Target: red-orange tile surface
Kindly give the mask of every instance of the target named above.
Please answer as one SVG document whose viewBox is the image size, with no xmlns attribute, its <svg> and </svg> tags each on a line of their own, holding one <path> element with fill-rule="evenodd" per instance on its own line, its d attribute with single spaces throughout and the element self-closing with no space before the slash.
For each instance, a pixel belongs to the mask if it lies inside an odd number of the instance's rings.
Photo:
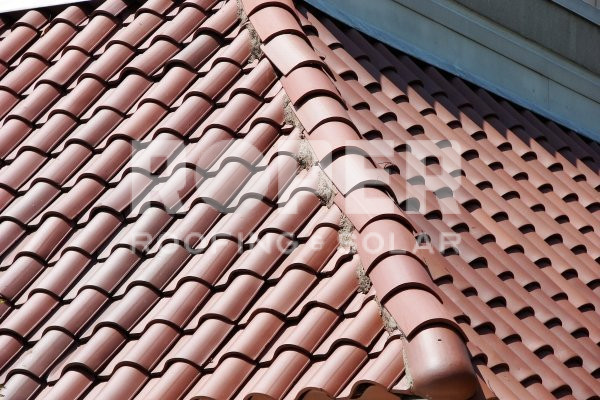
<svg viewBox="0 0 600 400">
<path fill-rule="evenodd" d="M 0 383 L 6 399 L 234 399 L 391 398 L 407 395 L 437 399 L 597 399 L 600 392 L 600 146 L 465 82 L 393 50 L 292 1 L 206 0 L 128 2 L 110 0 L 0 16 Z"/>
</svg>

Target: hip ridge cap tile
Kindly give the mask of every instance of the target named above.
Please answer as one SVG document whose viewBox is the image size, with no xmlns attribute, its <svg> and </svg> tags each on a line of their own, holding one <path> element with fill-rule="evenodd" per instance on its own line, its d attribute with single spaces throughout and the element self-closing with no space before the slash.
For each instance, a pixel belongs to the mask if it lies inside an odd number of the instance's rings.
<svg viewBox="0 0 600 400">
<path fill-rule="evenodd" d="M 433 399 L 445 397 L 445 393 L 455 393 L 460 397 L 470 391 L 474 392 L 477 384 L 477 378 L 473 368 L 461 334 L 456 330 L 457 325 L 448 320 L 448 324 L 430 323 L 426 322 L 413 330 L 404 351 L 407 367 L 411 370 L 410 390 L 416 394 L 422 394 Z M 318 105 L 311 107 L 311 113 L 296 112 L 296 117 L 309 133 L 307 140 L 311 144 L 310 132 L 333 121 L 346 121 L 349 130 L 353 130 L 357 140 L 362 139 L 355 133 L 359 131 L 351 121 L 347 113 L 346 105 L 341 96 L 334 96 L 331 89 L 319 90 L 309 87 L 305 94 L 299 93 L 306 85 L 303 81 L 298 82 L 299 78 L 306 75 L 292 73 L 301 68 L 312 68 L 311 75 L 321 77 L 323 81 L 331 79 L 326 72 L 327 67 L 300 59 L 296 65 L 290 66 L 286 61 L 273 57 L 268 60 L 285 75 L 283 83 L 284 89 L 294 87 L 294 101 L 297 105 L 289 104 L 295 112 L 308 102 Z M 295 32 L 294 36 L 303 39 L 289 48 L 274 50 L 283 54 L 303 46 L 301 53 L 319 60 L 320 58 L 312 47 L 306 35 Z M 290 35 L 285 29 L 272 34 L 269 38 L 259 38 L 263 40 L 268 39 L 269 45 L 282 46 L 287 42 L 275 40 Z M 418 297 L 428 303 L 426 308 L 446 311 L 440 300 L 432 295 L 428 297 Z M 289 3 L 282 0 L 263 3 L 260 8 L 278 7 L 290 12 Z M 396 213 L 408 220 L 390 197 L 381 190 L 383 201 L 391 203 Z M 240 0 L 241 6 L 251 8 L 250 15 L 258 9 L 252 0 Z M 318 162 L 319 167 L 339 190 L 339 182 Z M 337 194 L 334 200 L 343 212 L 345 200 L 343 195 Z M 376 225 L 378 219 L 374 218 L 362 224 L 362 229 L 371 224 Z M 406 233 L 412 235 L 411 230 L 405 225 L 397 224 Z M 392 317 L 401 320 L 400 313 L 392 311 Z M 439 351 L 426 350 L 434 345 Z M 397 249 L 383 249 L 383 254 Z M 352 191 L 365 190 L 365 186 Z M 433 282 L 418 282 L 426 285 Z M 398 293 L 398 297 L 409 290 Z M 401 299 L 395 305 L 403 303 Z M 310 115 L 320 113 L 318 116 Z"/>
</svg>

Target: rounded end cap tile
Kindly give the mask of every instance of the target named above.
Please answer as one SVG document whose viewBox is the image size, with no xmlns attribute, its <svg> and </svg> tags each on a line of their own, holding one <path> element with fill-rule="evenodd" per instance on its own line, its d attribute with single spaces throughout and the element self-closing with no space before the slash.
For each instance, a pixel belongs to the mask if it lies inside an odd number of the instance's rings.
<svg viewBox="0 0 600 400">
<path fill-rule="evenodd" d="M 351 123 L 345 108 L 343 104 L 335 98 L 322 96 L 317 96 L 309 99 L 302 104 L 296 111 L 296 115 L 308 133 L 310 133 L 316 128 L 324 123 L 332 121 L 349 122 Z"/>
<path fill-rule="evenodd" d="M 401 330 L 407 337 L 411 339 L 424 330 L 434 327 L 442 326 L 453 329 L 459 337 L 463 334 L 459 326 L 451 316 L 439 297 L 434 294 L 429 290 L 424 290 L 420 288 L 406 288 L 406 289 L 387 296 L 388 300 L 383 304 L 397 322 Z"/>
<path fill-rule="evenodd" d="M 374 266 L 379 262 L 390 255 L 401 254 L 412 254 L 416 242 L 410 230 L 404 225 L 402 220 L 386 218 L 382 219 L 376 220 L 364 227 L 358 238 L 357 245 L 359 254 L 363 263 L 365 270 L 369 273 Z"/>
<path fill-rule="evenodd" d="M 18 373 L 11 376 L 9 380 L 3 385 L 1 394 L 7 399 L 29 399 L 34 397 L 34 393 L 39 390 L 40 384 L 33 378 L 27 375 L 20 373 Z"/>
<path fill-rule="evenodd" d="M 30 10 L 19 19 L 14 25 L 15 27 L 21 25 L 29 26 L 34 29 L 38 29 L 42 27 L 48 20 L 47 16 L 42 13 L 41 11 L 37 10 Z"/>
<path fill-rule="evenodd" d="M 378 188 L 365 187 L 359 188 L 347 194 L 344 200 L 343 208 L 345 213 L 352 222 L 356 229 L 360 232 L 368 225 L 372 222 L 379 219 L 397 219 L 405 224 L 405 218 L 400 215 L 400 210 L 389 196 Z"/>
<path fill-rule="evenodd" d="M 410 288 L 417 288 L 429 291 L 436 296 L 436 287 L 427 271 L 423 265 L 413 257 L 408 255 L 392 255 L 377 263 L 369 272 L 369 276 L 382 303 L 385 303 L 389 297 L 398 292 Z"/>
<path fill-rule="evenodd" d="M 468 399 L 475 393 L 477 386 L 477 378 L 470 361 L 466 347 L 460 337 L 453 330 L 443 327 L 433 327 L 420 332 L 408 342 L 406 349 L 407 369 L 412 380 L 412 392 L 426 398 L 434 400 L 447 400 Z"/>
<path fill-rule="evenodd" d="M 62 11 L 53 19 L 52 23 L 63 22 L 70 24 L 73 26 L 77 26 L 88 18 L 87 17 L 85 10 L 81 7 L 73 5 L 66 8 Z"/>
<path fill-rule="evenodd" d="M 286 8 L 280 7 L 266 7 L 258 10 L 250 17 L 250 21 L 263 41 L 266 42 L 277 35 L 285 33 L 291 33 L 302 37 L 304 34 L 294 14 Z"/>
<path fill-rule="evenodd" d="M 259 10 L 268 7 L 281 7 L 286 9 L 293 13 L 295 11 L 295 7 L 292 0 L 271 0 L 267 1 L 263 0 L 242 0 L 243 9 L 249 17 Z"/>
<path fill-rule="evenodd" d="M 94 10 L 91 14 L 91 16 L 100 14 L 104 14 L 111 17 L 115 17 L 122 13 L 127 7 L 127 3 L 122 0 L 116 0 L 112 1 L 103 3 Z"/>
<path fill-rule="evenodd" d="M 332 97 L 339 100 L 342 100 L 337 90 L 326 73 L 321 68 L 313 66 L 308 66 L 295 69 L 287 76 L 282 79 L 282 84 L 293 105 L 297 105 L 312 96 L 322 95 Z"/>
<path fill-rule="evenodd" d="M 44 394 L 44 398 L 47 399 L 57 400 L 71 398 L 79 398 L 92 383 L 92 377 L 82 372 L 75 370 L 68 370 L 61 378 L 61 379 Z"/>
<path fill-rule="evenodd" d="M 263 46 L 263 50 L 269 60 L 280 70 L 282 74 L 286 76 L 295 69 L 303 66 L 314 65 L 325 67 L 325 65 L 305 39 L 295 34 L 284 33 L 275 36 L 267 43 Z"/>
</svg>

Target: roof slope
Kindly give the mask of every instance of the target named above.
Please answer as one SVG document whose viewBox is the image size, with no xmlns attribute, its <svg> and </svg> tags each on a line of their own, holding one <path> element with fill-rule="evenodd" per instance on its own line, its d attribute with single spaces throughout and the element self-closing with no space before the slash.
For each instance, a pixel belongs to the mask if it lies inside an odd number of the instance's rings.
<svg viewBox="0 0 600 400">
<path fill-rule="evenodd" d="M 0 43 L 0 155 L 0 296 L 0 381 L 8 398 L 259 398 L 385 397 L 387 392 L 439 398 L 594 398 L 600 391 L 599 242 L 600 147 L 466 83 L 389 49 L 288 1 L 151 1 L 138 5 L 112 0 L 92 10 L 72 5 L 51 18 L 33 10 L 14 23 L 6 19 Z"/>
</svg>

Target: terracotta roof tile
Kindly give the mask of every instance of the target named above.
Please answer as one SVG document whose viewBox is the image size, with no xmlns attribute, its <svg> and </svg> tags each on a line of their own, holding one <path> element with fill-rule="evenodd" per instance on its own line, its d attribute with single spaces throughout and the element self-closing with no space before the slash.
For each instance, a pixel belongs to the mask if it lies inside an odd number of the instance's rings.
<svg viewBox="0 0 600 400">
<path fill-rule="evenodd" d="M 394 398 L 405 394 L 431 398 L 595 398 L 600 391 L 598 300 L 600 148 L 574 133 L 387 47 L 304 6 L 287 1 L 148 1 L 142 4 L 111 0 L 91 7 L 76 5 L 61 7 L 53 18 L 35 10 L 2 18 L 0 49 L 0 324 L 0 383 L 7 398 L 292 398 Z"/>
</svg>

